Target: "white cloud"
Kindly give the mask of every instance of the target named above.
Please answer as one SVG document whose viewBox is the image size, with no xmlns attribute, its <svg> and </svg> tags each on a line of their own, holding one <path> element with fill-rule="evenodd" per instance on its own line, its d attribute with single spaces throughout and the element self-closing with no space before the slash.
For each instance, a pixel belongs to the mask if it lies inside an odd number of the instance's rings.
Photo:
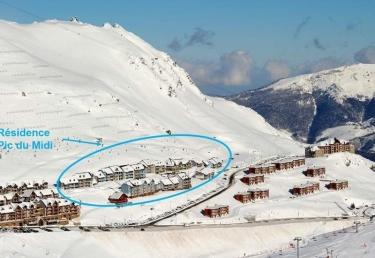
<svg viewBox="0 0 375 258">
<path fill-rule="evenodd" d="M 191 63 L 183 62 L 179 64 L 186 69 L 197 83 L 201 85 L 214 85 L 237 86 L 248 85 L 251 81 L 251 71 L 253 63 L 252 59 L 248 53 L 243 51 L 234 51 L 229 53 L 222 55 L 218 61 L 210 63 L 206 62 Z"/>
<path fill-rule="evenodd" d="M 270 60 L 272 61 L 268 61 L 265 65 L 264 68 L 268 75 L 272 82 L 273 81 L 278 80 L 284 78 L 285 78 L 291 75 L 291 70 L 289 66 L 286 62 L 274 60 Z"/>
</svg>

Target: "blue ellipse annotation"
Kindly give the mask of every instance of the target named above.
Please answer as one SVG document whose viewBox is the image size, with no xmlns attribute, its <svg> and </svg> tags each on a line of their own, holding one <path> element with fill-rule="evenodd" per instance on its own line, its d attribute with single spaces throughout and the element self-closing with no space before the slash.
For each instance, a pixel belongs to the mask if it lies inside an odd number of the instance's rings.
<svg viewBox="0 0 375 258">
<path fill-rule="evenodd" d="M 180 196 L 195 190 L 204 186 L 216 179 L 226 171 L 232 163 L 233 155 L 231 148 L 224 142 L 214 137 L 198 134 L 188 134 L 182 133 L 180 134 L 167 134 L 153 135 L 136 138 L 120 142 L 101 148 L 90 153 L 78 159 L 65 168 L 59 175 L 56 181 L 56 187 L 59 194 L 64 198 L 72 202 L 85 206 L 105 208 L 118 207 L 132 206 L 148 204 L 166 200 Z M 142 141 L 153 139 L 157 139 L 159 138 L 195 138 L 207 140 L 214 142 L 222 146 L 226 150 L 227 154 L 227 159 L 224 165 L 220 170 L 216 172 L 212 178 L 208 179 L 201 183 L 196 185 L 189 189 L 184 190 L 170 195 L 164 196 L 142 201 L 135 202 L 131 202 L 120 204 L 105 204 L 86 202 L 75 199 L 67 195 L 62 191 L 60 182 L 62 177 L 76 165 L 82 161 L 97 154 L 105 151 L 111 149 L 115 148 L 119 146 Z"/>
</svg>

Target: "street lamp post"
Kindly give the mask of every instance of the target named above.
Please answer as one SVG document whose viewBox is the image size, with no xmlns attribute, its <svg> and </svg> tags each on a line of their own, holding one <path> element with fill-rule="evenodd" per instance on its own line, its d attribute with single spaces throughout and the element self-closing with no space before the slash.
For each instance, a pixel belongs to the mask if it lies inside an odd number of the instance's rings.
<svg viewBox="0 0 375 258">
<path fill-rule="evenodd" d="M 300 249 L 299 242 L 303 239 L 300 237 L 295 237 L 294 240 L 295 240 L 297 244 L 296 243 L 297 254 L 297 258 L 301 257 L 300 256 L 300 252 L 299 247 Z"/>
</svg>

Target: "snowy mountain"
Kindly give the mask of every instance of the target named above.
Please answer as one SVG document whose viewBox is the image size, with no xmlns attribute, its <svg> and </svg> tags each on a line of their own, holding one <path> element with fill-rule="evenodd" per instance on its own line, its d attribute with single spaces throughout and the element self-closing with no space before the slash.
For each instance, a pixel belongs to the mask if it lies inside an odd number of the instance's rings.
<svg viewBox="0 0 375 258">
<path fill-rule="evenodd" d="M 13 180 L 30 177 L 30 171 L 35 171 L 34 176 L 45 177 L 49 180 L 54 180 L 60 170 L 76 157 L 92 150 L 92 146 L 75 145 L 61 142 L 62 137 L 74 137 L 86 139 L 102 138 L 105 145 L 138 136 L 163 133 L 170 129 L 173 133 L 200 133 L 214 136 L 228 143 L 235 152 L 246 154 L 246 158 L 258 159 L 262 156 L 274 155 L 284 153 L 302 153 L 302 148 L 286 135 L 273 128 L 259 115 L 253 111 L 223 99 L 208 97 L 202 94 L 192 81 L 187 73 L 181 68 L 166 54 L 157 50 L 132 33 L 128 32 L 118 25 L 107 24 L 99 27 L 75 21 L 69 22 L 52 20 L 44 22 L 22 25 L 5 21 L 0 21 L 0 102 L 1 126 L 8 128 L 33 128 L 50 130 L 56 147 L 52 152 L 27 152 L 3 151 L 0 165 L 1 171 L 7 171 L 10 167 L 15 168 L 14 173 L 1 174 L 3 180 Z M 190 144 L 198 149 L 204 146 L 204 142 L 199 145 Z M 136 159 L 140 157 L 139 153 L 132 152 Z M 185 142 L 185 147 L 190 145 Z"/>
<path fill-rule="evenodd" d="M 373 154 L 374 139 L 373 139 L 375 111 L 375 64 L 357 64 L 324 71 L 281 80 L 266 87 L 256 90 L 245 92 L 229 98 L 239 104 L 250 107 L 266 118 L 269 123 L 277 128 L 287 130 L 297 139 L 312 143 L 327 137 L 337 136 L 348 139 L 355 139 L 361 154 L 374 158 Z M 343 127 L 347 128 L 345 134 Z M 353 135 L 353 129 L 357 132 Z"/>
<path fill-rule="evenodd" d="M 243 205 L 233 199 L 233 193 L 249 188 L 239 181 L 243 168 L 258 161 L 268 162 L 285 155 L 298 155 L 303 153 L 303 145 L 295 141 L 287 134 L 276 129 L 266 122 L 257 112 L 224 99 L 205 96 L 196 87 L 187 73 L 166 54 L 155 49 L 138 37 L 117 25 L 106 24 L 100 27 L 82 23 L 75 19 L 69 22 L 55 20 L 25 25 L 0 21 L 0 128 L 13 129 L 22 128 L 50 130 L 54 148 L 48 151 L 0 150 L 0 182 L 7 182 L 38 178 L 54 182 L 62 169 L 82 155 L 95 150 L 97 146 L 63 142 L 61 138 L 70 137 L 91 141 L 101 137 L 104 146 L 135 137 L 157 134 L 164 134 L 169 130 L 173 133 L 189 133 L 210 135 L 225 141 L 234 151 L 233 166 L 228 173 L 240 172 L 228 190 L 170 219 L 174 225 L 189 222 L 197 222 L 192 229 L 172 226 L 118 229 L 111 232 L 101 232 L 96 226 L 101 225 L 142 221 L 171 212 L 181 206 L 223 188 L 230 181 L 224 176 L 200 189 L 167 201 L 144 205 L 107 209 L 82 206 L 79 221 L 84 226 L 95 226 L 97 231 L 83 232 L 77 227 L 69 233 L 55 227 L 52 232 L 40 231 L 36 234 L 2 232 L 0 254 L 11 257 L 82 257 L 88 254 L 92 257 L 117 257 L 126 255 L 132 257 L 233 257 L 242 256 L 246 253 L 260 253 L 288 242 L 292 236 L 319 234 L 353 224 L 351 220 L 314 221 L 315 216 L 336 216 L 342 214 L 342 208 L 353 203 L 360 205 L 373 203 L 375 175 L 369 167 L 374 164 L 357 155 L 345 153 L 308 161 L 308 165 L 327 165 L 327 179 L 349 179 L 351 188 L 341 192 L 328 191 L 321 182 L 322 190 L 315 195 L 293 199 L 288 190 L 292 185 L 303 183 L 307 180 L 301 172 L 306 166 L 267 176 L 264 186 L 270 188 L 270 199 Z M 202 159 L 214 156 L 224 158 L 221 148 L 200 140 L 165 139 L 108 151 L 77 166 L 78 171 L 102 168 L 109 165 L 123 164 L 146 158 L 159 160 L 171 157 Z M 199 212 L 206 204 L 231 204 L 231 215 L 223 218 L 207 219 Z M 87 197 L 104 200 L 117 188 L 107 188 L 100 186 L 77 189 L 78 198 Z M 246 219 L 255 216 L 261 220 L 285 218 L 281 224 L 262 224 L 241 226 Z M 307 219 L 288 224 L 295 216 Z M 8 137 L 7 140 L 16 141 L 21 137 Z M 218 224 L 210 227 L 204 224 Z M 321 195 L 324 202 L 320 203 Z"/>
</svg>

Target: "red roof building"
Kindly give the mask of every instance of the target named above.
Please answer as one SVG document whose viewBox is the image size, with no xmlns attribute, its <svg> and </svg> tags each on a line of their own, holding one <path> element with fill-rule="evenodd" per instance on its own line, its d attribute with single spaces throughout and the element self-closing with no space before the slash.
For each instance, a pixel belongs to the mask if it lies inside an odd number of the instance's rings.
<svg viewBox="0 0 375 258">
<path fill-rule="evenodd" d="M 108 199 L 110 203 L 114 203 L 117 204 L 122 203 L 126 203 L 128 201 L 128 197 L 124 193 L 120 192 L 116 192 L 111 195 L 110 195 Z"/>
</svg>

